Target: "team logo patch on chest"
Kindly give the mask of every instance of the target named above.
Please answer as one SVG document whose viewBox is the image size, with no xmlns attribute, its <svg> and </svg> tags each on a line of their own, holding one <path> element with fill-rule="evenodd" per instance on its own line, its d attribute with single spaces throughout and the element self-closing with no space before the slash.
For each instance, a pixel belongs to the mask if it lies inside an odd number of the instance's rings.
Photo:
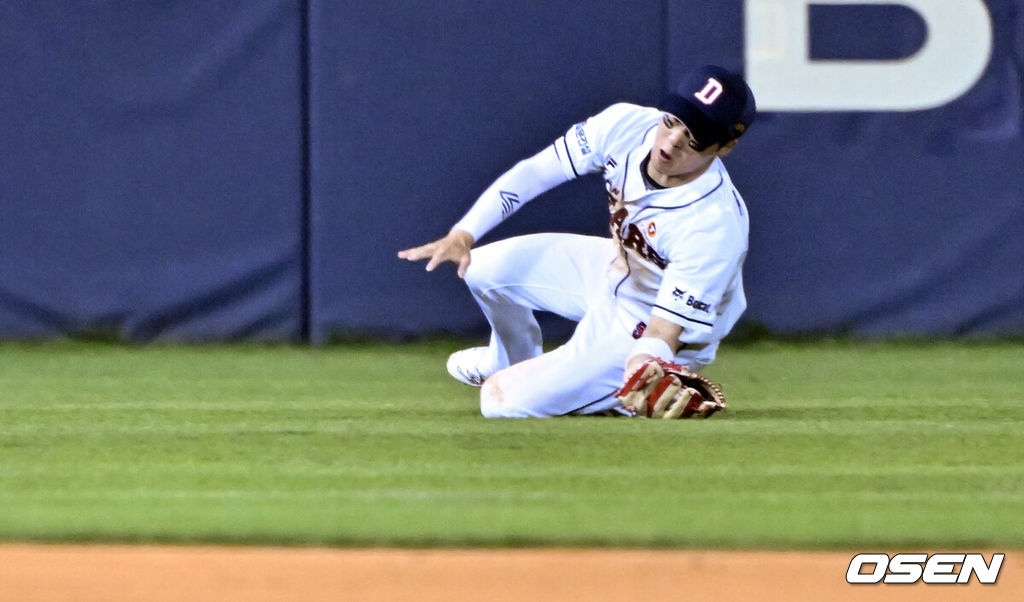
<svg viewBox="0 0 1024 602">
<path fill-rule="evenodd" d="M 622 208 L 612 214 L 610 224 L 612 232 L 623 248 L 632 250 L 648 261 L 652 262 L 661 269 L 665 269 L 669 262 L 661 257 L 648 241 L 643 232 L 636 224 L 625 224 L 628 214 L 628 209 Z M 653 221 L 648 224 L 648 232 L 653 226 Z"/>
</svg>

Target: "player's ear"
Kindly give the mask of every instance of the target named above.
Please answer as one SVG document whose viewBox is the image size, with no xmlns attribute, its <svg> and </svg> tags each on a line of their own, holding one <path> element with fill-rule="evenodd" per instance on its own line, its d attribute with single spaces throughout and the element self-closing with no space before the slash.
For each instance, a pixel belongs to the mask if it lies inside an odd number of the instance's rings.
<svg viewBox="0 0 1024 602">
<path fill-rule="evenodd" d="M 731 153 L 738 143 L 738 139 L 732 139 L 719 147 L 719 150 L 715 153 L 719 157 L 724 157 Z"/>
</svg>

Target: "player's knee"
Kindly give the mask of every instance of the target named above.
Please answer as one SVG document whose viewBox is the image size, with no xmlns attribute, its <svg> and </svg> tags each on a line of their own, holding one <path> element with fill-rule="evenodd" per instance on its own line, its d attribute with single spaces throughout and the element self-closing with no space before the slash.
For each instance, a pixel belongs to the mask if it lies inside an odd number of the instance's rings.
<svg viewBox="0 0 1024 602">
<path fill-rule="evenodd" d="M 496 281 L 501 279 L 502 261 L 496 261 L 496 254 L 486 245 L 478 249 L 474 249 L 472 253 L 472 259 L 464 278 L 465 284 L 473 291 L 482 290 L 492 287 Z"/>
<path fill-rule="evenodd" d="M 485 381 L 481 389 L 480 400 L 481 414 L 487 418 L 503 418 L 526 417 L 532 415 L 514 403 L 509 403 L 508 393 L 502 385 L 501 373 L 497 373 Z"/>
<path fill-rule="evenodd" d="M 481 265 L 474 257 L 469 266 L 463 279 L 467 287 L 472 291 L 476 291 L 482 288 L 481 283 L 486 279 L 482 276 L 486 271 L 485 266 Z"/>
<path fill-rule="evenodd" d="M 504 417 L 502 412 L 503 406 L 502 401 L 503 397 L 501 389 L 497 381 L 498 379 L 493 376 L 485 381 L 481 389 L 480 398 L 480 404 L 481 414 L 486 418 Z"/>
</svg>

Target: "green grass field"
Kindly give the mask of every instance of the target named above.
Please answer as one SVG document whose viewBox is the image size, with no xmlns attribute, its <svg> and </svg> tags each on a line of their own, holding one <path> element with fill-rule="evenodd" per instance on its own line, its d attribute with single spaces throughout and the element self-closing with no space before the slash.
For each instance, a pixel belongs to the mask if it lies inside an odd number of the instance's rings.
<svg viewBox="0 0 1024 602">
<path fill-rule="evenodd" d="M 346 345 L 317 349 L 284 346 L 134 347 L 97 343 L 0 344 L 0 541 L 212 542 L 302 545 L 468 546 L 615 546 L 788 549 L 1024 547 L 1024 343 L 760 343 L 726 346 L 707 374 L 724 384 L 731 410 L 704 422 L 600 418 L 486 420 L 477 413 L 477 391 L 449 379 L 443 361 L 459 343 L 442 341 L 406 345 Z"/>
</svg>

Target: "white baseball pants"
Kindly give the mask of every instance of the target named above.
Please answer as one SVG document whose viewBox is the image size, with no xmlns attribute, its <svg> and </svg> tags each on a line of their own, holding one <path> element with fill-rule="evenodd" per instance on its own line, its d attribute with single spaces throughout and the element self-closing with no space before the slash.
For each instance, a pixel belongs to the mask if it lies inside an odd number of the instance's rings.
<svg viewBox="0 0 1024 602">
<path fill-rule="evenodd" d="M 606 271 L 618 252 L 612 239 L 582 235 L 546 233 L 515 237 L 474 249 L 465 280 L 493 330 L 489 345 L 489 367 L 499 369 L 485 383 L 481 391 L 481 412 L 488 417 L 539 417 L 596 413 L 620 406 L 613 395 L 622 382 L 624 365 L 638 320 L 615 301 Z M 544 354 L 540 328 L 533 314 L 534 310 L 548 311 L 579 323 L 570 341 Z"/>
</svg>

